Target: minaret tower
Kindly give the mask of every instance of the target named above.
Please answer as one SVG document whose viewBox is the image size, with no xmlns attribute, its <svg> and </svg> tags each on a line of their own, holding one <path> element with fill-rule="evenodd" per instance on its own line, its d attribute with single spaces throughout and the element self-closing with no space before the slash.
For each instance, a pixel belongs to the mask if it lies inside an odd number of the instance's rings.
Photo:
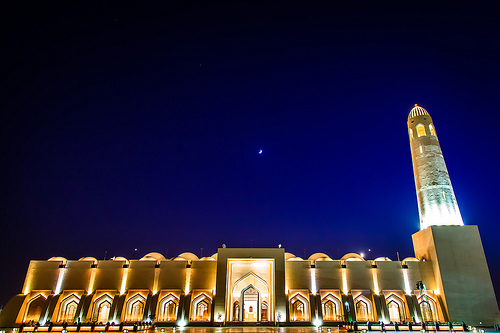
<svg viewBox="0 0 500 333">
<path fill-rule="evenodd" d="M 436 133 L 435 127 L 429 114 L 425 109 L 416 104 L 409 114 L 407 123 L 408 127 L 415 182 L 419 212 L 421 230 L 434 225 L 463 225 L 463 221 L 459 209 L 442 153 Z"/>
</svg>

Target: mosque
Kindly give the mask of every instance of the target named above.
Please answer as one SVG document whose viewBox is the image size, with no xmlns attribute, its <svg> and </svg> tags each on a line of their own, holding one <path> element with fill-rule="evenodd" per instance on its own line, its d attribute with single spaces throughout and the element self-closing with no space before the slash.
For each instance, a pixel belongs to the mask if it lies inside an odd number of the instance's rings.
<svg viewBox="0 0 500 333">
<path fill-rule="evenodd" d="M 0 315 L 0 328 L 27 331 L 119 331 L 136 327 L 140 323 L 153 323 L 158 326 L 287 325 L 336 325 L 347 322 L 356 322 L 372 330 L 421 330 L 421 323 L 426 323 L 436 330 L 440 330 L 439 323 L 446 323 L 445 330 L 450 330 L 455 322 L 464 322 L 469 325 L 492 325 L 500 323 L 500 315 L 477 225 L 464 225 L 431 117 L 424 108 L 415 105 L 408 117 L 408 128 L 421 227 L 413 236 L 415 256 L 399 261 L 391 261 L 387 256 L 367 261 L 360 254 L 350 253 L 335 259 L 319 252 L 307 258 L 301 258 L 280 248 L 221 248 L 212 256 L 199 258 L 190 252 L 168 259 L 158 253 L 150 253 L 138 260 L 116 257 L 109 260 L 98 260 L 90 256 L 73 261 L 58 256 L 45 261 L 31 260 L 21 294 L 13 296 Z"/>
</svg>

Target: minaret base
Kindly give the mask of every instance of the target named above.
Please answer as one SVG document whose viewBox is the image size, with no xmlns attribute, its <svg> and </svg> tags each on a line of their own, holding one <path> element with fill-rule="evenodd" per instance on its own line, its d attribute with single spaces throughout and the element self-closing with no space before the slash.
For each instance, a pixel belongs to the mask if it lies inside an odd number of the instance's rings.
<svg viewBox="0 0 500 333">
<path fill-rule="evenodd" d="M 492 325 L 500 323 L 500 314 L 483 248 L 477 225 L 469 225 L 467 226 L 431 226 L 412 235 L 415 253 L 417 258 L 432 262 L 435 280 L 437 285 L 450 321 L 455 322 L 464 322 L 469 325 Z"/>
</svg>

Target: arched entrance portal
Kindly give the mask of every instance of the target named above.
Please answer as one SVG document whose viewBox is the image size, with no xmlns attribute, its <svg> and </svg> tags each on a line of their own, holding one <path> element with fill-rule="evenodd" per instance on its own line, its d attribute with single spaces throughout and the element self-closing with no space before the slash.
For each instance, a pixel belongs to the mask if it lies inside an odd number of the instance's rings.
<svg viewBox="0 0 500 333">
<path fill-rule="evenodd" d="M 244 289 L 242 293 L 243 305 L 243 314 L 242 318 L 244 322 L 255 322 L 260 321 L 259 310 L 259 292 L 251 285 Z"/>
<path fill-rule="evenodd" d="M 273 260 L 267 259 L 228 259 L 229 270 L 225 305 L 226 313 L 226 321 L 235 322 L 247 322 L 251 323 L 262 322 L 270 322 L 274 321 L 274 264 Z"/>
</svg>

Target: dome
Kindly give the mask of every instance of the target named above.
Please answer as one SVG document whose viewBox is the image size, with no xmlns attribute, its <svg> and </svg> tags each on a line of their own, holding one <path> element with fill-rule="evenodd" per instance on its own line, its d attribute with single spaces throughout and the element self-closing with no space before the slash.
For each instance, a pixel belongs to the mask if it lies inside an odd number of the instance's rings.
<svg viewBox="0 0 500 333">
<path fill-rule="evenodd" d="M 314 262 L 317 260 L 327 261 L 331 261 L 332 259 L 327 255 L 323 253 L 316 253 L 312 255 L 308 258 L 309 261 Z"/>
<path fill-rule="evenodd" d="M 365 261 L 365 259 L 360 255 L 356 253 L 349 253 L 345 255 L 341 258 L 341 260 L 346 261 Z"/>
<path fill-rule="evenodd" d="M 158 261 L 166 260 L 166 258 L 161 254 L 157 252 L 153 252 L 149 253 L 139 260 L 143 261 L 148 260 L 154 261 L 153 260 L 160 262 Z"/>
<path fill-rule="evenodd" d="M 425 115 L 429 115 L 429 113 L 423 108 L 422 107 L 415 104 L 415 107 L 411 110 L 409 114 L 408 119 L 418 116 Z"/>
</svg>

